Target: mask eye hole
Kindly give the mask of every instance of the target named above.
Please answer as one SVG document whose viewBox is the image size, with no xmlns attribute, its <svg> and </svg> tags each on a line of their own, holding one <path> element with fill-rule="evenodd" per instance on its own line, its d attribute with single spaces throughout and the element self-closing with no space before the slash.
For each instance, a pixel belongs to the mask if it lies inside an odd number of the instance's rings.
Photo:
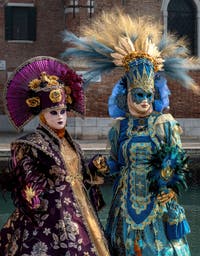
<svg viewBox="0 0 200 256">
<path fill-rule="evenodd" d="M 144 97 L 143 93 L 138 93 L 137 96 L 141 98 L 143 98 Z"/>
<path fill-rule="evenodd" d="M 60 114 L 63 114 L 61 115 L 65 114 L 66 110 L 67 109 L 63 109 L 60 111 Z"/>
<path fill-rule="evenodd" d="M 149 92 L 147 95 L 147 98 L 151 98 L 152 96 L 151 92 L 150 94 Z"/>
<path fill-rule="evenodd" d="M 53 110 L 49 112 L 51 113 L 49 114 L 53 115 L 57 115 L 57 111 Z"/>
</svg>

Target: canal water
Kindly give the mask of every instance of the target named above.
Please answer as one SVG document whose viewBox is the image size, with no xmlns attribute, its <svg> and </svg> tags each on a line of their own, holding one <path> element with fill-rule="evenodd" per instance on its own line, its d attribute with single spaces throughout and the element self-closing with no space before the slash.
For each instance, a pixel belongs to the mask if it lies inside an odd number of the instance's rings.
<svg viewBox="0 0 200 256">
<path fill-rule="evenodd" d="M 200 256 L 200 163 L 200 156 L 195 156 L 190 159 L 189 169 L 192 175 L 188 182 L 189 188 L 185 193 L 180 196 L 179 201 L 184 207 L 186 212 L 187 218 L 191 228 L 191 234 L 188 235 L 188 240 L 191 250 L 191 256 Z M 4 197 L 0 194 L 0 228 L 4 224 L 14 208 L 9 194 L 6 194 Z M 106 207 L 100 211 L 99 216 L 104 227 L 105 225 L 111 200 L 112 192 L 112 186 L 111 182 L 105 182 L 101 189 L 103 193 L 106 204 Z"/>
</svg>

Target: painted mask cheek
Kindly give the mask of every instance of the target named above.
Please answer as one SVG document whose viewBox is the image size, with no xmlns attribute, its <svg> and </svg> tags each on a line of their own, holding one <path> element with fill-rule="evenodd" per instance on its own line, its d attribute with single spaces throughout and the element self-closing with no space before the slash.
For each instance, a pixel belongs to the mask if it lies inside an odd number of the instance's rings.
<svg viewBox="0 0 200 256">
<path fill-rule="evenodd" d="M 151 93 L 147 93 L 147 97 L 146 95 L 147 101 L 148 103 L 152 103 L 154 99 L 153 94 Z"/>
</svg>

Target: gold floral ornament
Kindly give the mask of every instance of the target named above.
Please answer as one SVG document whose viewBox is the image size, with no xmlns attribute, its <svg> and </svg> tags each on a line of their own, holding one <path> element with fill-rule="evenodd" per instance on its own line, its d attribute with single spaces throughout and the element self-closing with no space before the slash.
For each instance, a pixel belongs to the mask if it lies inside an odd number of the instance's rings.
<svg viewBox="0 0 200 256">
<path fill-rule="evenodd" d="M 38 97 L 34 97 L 26 99 L 26 103 L 29 107 L 34 108 L 40 106 L 40 98 Z"/>
<path fill-rule="evenodd" d="M 37 193 L 34 189 L 29 183 L 28 186 L 27 184 L 23 192 L 23 195 L 28 202 L 30 204 L 32 208 L 36 209 L 40 207 L 40 201 L 38 197 Z"/>
<path fill-rule="evenodd" d="M 36 90 L 39 86 L 41 82 L 41 80 L 39 79 L 33 79 L 30 83 L 29 81 L 28 87 L 33 90 Z"/>
<path fill-rule="evenodd" d="M 50 100 L 54 103 L 58 103 L 61 102 L 62 98 L 62 90 L 60 89 L 54 89 L 56 90 L 51 90 L 49 94 L 49 96 Z"/>
<path fill-rule="evenodd" d="M 59 78 L 57 76 L 53 75 L 49 75 L 44 71 L 45 72 L 41 72 L 40 77 L 40 79 L 37 78 L 30 81 L 28 85 L 29 88 L 36 91 L 41 89 L 42 87 L 41 85 L 45 83 L 46 83 L 45 87 L 57 86 L 62 85 L 62 86 L 64 85 L 59 83 Z"/>
<path fill-rule="evenodd" d="M 72 92 L 70 87 L 69 86 L 65 86 L 66 102 L 68 104 L 72 104 L 72 99 L 70 95 L 71 95 L 71 91 Z"/>
<path fill-rule="evenodd" d="M 164 180 L 169 181 L 167 180 L 171 179 L 172 175 L 173 177 L 174 171 L 175 170 L 171 169 L 168 165 L 167 167 L 161 170 L 161 176 Z"/>
<path fill-rule="evenodd" d="M 36 194 L 35 193 L 35 192 L 32 187 L 27 185 L 24 191 L 25 197 L 28 202 L 31 203 L 33 198 L 34 198 Z"/>
<path fill-rule="evenodd" d="M 54 75 L 49 75 L 45 72 L 41 72 L 40 79 L 41 77 L 41 82 L 46 82 L 48 87 L 54 86 L 58 86 L 59 84 L 58 80 L 60 79 L 56 76 Z"/>
</svg>

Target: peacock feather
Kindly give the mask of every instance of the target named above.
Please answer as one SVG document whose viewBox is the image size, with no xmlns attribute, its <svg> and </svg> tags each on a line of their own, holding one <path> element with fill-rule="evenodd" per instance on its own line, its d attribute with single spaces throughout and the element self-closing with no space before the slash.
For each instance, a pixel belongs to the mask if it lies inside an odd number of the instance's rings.
<svg viewBox="0 0 200 256">
<path fill-rule="evenodd" d="M 153 170 L 148 173 L 148 178 L 150 182 L 150 191 L 156 194 L 168 188 L 172 188 L 178 195 L 184 190 L 187 189 L 187 185 L 186 180 L 189 173 L 188 170 L 188 157 L 183 149 L 181 149 L 176 145 L 170 146 L 164 145 L 159 151 L 155 153 L 154 157 L 152 158 L 152 162 Z"/>
</svg>

